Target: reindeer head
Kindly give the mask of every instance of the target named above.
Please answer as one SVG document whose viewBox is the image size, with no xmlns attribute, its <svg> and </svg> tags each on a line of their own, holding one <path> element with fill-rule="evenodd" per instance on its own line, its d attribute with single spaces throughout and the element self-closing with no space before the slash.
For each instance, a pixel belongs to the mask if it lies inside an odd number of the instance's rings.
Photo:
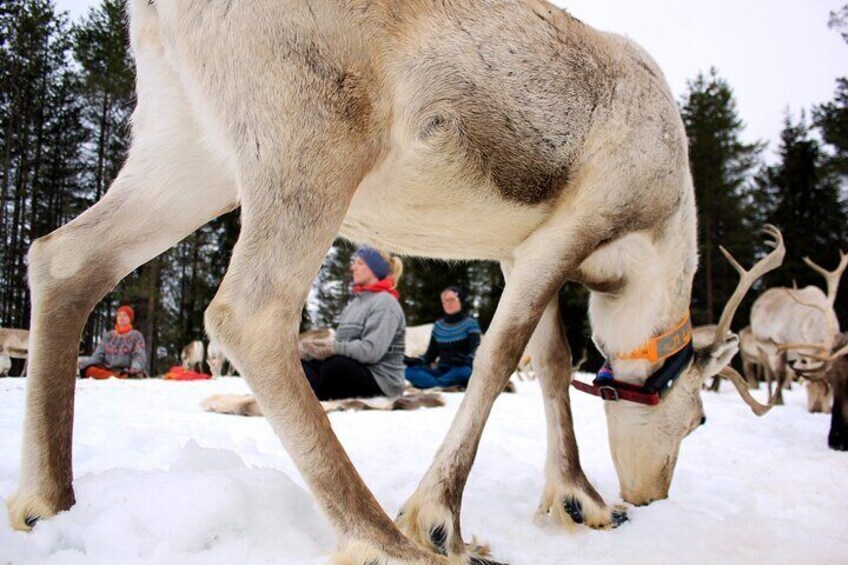
<svg viewBox="0 0 848 565">
<path fill-rule="evenodd" d="M 725 256 L 740 274 L 740 282 L 724 309 L 712 342 L 695 353 L 672 387 L 655 407 L 625 401 L 605 402 L 612 455 L 619 479 L 622 499 L 636 505 L 643 505 L 667 497 L 682 440 L 705 420 L 700 393 L 704 382 L 717 374 L 730 380 L 745 401 L 757 416 L 765 414 L 774 402 L 773 397 L 767 405 L 759 404 L 750 394 L 744 380 L 729 364 L 739 348 L 739 337 L 729 331 L 735 312 L 745 295 L 756 280 L 782 263 L 785 250 L 780 232 L 772 225 L 763 230 L 774 239 L 766 243 L 774 249 L 747 272 L 725 249 L 721 249 Z M 622 360 L 612 362 L 615 373 L 650 375 L 661 368 L 661 363 L 649 363 L 645 361 Z M 634 384 L 644 385 L 644 378 Z"/>
</svg>

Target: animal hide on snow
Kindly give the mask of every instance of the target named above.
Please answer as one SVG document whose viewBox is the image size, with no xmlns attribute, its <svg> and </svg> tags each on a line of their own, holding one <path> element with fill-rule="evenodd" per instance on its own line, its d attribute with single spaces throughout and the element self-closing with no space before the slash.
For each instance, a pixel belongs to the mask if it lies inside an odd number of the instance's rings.
<svg viewBox="0 0 848 565">
<path fill-rule="evenodd" d="M 382 397 L 370 398 L 355 398 L 321 402 L 325 412 L 376 410 L 386 411 L 401 410 L 414 410 L 420 408 L 429 408 L 445 406 L 441 394 L 430 392 L 418 392 L 395 398 Z M 262 416 L 261 410 L 253 395 L 215 395 L 204 400 L 201 405 L 206 411 L 218 413 L 246 416 Z"/>
</svg>

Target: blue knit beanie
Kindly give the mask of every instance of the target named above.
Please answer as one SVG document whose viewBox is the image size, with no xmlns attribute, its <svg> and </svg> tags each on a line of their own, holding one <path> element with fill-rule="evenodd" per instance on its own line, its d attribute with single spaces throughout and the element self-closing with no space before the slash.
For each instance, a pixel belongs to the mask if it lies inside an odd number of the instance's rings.
<svg viewBox="0 0 848 565">
<path fill-rule="evenodd" d="M 449 291 L 455 293 L 461 304 L 465 304 L 466 299 L 466 295 L 465 291 L 456 285 L 450 285 L 443 290 L 442 293 Z"/>
<path fill-rule="evenodd" d="M 379 281 L 391 275 L 391 266 L 376 249 L 366 246 L 362 246 L 355 252 L 354 257 L 358 257 L 363 260 Z"/>
</svg>

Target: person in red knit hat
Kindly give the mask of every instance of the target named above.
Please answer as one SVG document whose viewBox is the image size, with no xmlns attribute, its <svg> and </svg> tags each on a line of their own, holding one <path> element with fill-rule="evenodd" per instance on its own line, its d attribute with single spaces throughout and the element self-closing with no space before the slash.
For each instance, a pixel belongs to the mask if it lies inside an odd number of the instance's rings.
<svg viewBox="0 0 848 565">
<path fill-rule="evenodd" d="M 128 305 L 123 305 L 116 311 L 116 323 L 115 328 L 105 333 L 91 357 L 80 357 L 79 367 L 83 377 L 99 379 L 104 379 L 112 377 L 123 378 L 146 378 L 147 359 L 145 341 L 141 333 L 133 328 L 132 324 L 135 318 L 134 310 Z"/>
</svg>

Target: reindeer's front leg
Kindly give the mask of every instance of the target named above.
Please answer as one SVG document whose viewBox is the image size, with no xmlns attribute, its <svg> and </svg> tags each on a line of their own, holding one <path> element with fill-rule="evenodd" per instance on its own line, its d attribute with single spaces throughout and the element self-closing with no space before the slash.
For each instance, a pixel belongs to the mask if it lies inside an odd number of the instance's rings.
<svg viewBox="0 0 848 565">
<path fill-rule="evenodd" d="M 556 296 L 548 305 L 529 343 L 534 369 L 542 388 L 547 424 L 547 454 L 545 470 L 546 481 L 539 509 L 539 517 L 550 516 L 563 523 L 571 521 L 597 529 L 613 529 L 627 520 L 626 510 L 622 506 L 609 508 L 585 476 L 581 466 L 573 428 L 573 421 L 570 407 L 569 390 L 571 379 L 571 354 L 559 313 L 558 300 Z"/>
<path fill-rule="evenodd" d="M 590 220 L 581 225 L 580 218 L 566 218 L 557 224 L 553 222 L 535 233 L 515 252 L 516 260 L 490 328 L 479 348 L 469 386 L 445 440 L 416 491 L 404 506 L 397 520 L 402 530 L 420 544 L 445 554 L 465 557 L 476 563 L 487 562 L 474 554 L 475 548 L 466 548 L 460 532 L 460 509 L 463 490 L 477 451 L 483 429 L 494 402 L 508 381 L 527 343 L 546 307 L 562 284 L 596 243 L 588 238 L 573 237 L 576 231 L 589 225 Z M 596 229 L 590 233 L 601 233 Z"/>
</svg>

